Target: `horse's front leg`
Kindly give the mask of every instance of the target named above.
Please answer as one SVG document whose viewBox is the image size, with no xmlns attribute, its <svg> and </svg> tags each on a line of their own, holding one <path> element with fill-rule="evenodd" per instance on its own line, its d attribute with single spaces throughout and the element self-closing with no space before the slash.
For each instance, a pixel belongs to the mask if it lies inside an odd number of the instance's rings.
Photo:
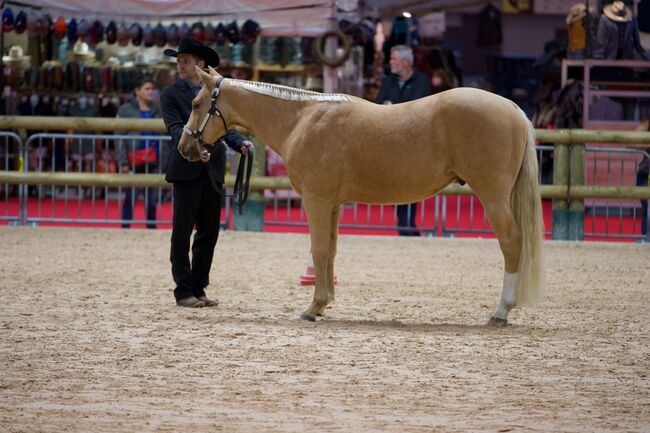
<svg viewBox="0 0 650 433">
<path fill-rule="evenodd" d="M 334 269 L 334 265 L 337 249 L 337 247 L 340 206 L 336 206 L 331 212 L 330 229 L 330 247 L 327 268 L 327 280 L 328 304 L 331 304 L 335 299 Z M 318 315 L 322 315 L 325 306 L 319 311 Z"/>
<path fill-rule="evenodd" d="M 316 281 L 313 301 L 309 307 L 300 317 L 301 320 L 305 320 L 314 321 L 316 316 L 326 307 L 329 301 L 329 280 L 327 276 L 329 262 L 331 255 L 331 222 L 332 206 L 320 197 L 316 197 L 305 195 L 303 197 L 303 204 L 308 217 L 311 239 L 311 249 L 314 266 L 314 270 Z"/>
</svg>

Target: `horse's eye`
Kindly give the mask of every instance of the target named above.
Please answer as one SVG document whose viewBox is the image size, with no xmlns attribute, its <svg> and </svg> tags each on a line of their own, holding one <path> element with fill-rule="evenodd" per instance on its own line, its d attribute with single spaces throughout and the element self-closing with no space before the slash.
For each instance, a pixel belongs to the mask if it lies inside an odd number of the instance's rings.
<svg viewBox="0 0 650 433">
<path fill-rule="evenodd" d="M 193 110 L 201 108 L 200 107 L 200 105 L 198 104 L 193 104 L 192 107 Z"/>
</svg>

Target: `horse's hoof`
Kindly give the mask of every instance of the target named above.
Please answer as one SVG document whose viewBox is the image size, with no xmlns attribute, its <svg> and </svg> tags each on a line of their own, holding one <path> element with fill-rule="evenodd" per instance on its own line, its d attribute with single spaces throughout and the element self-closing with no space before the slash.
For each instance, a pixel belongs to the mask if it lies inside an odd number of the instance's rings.
<svg viewBox="0 0 650 433">
<path fill-rule="evenodd" d="M 508 320 L 499 318 L 492 316 L 487 323 L 488 326 L 502 327 L 507 325 L 507 321 Z"/>
<path fill-rule="evenodd" d="M 309 321 L 313 322 L 316 320 L 315 317 L 313 317 L 303 313 L 299 318 L 299 320 L 304 321 Z"/>
</svg>

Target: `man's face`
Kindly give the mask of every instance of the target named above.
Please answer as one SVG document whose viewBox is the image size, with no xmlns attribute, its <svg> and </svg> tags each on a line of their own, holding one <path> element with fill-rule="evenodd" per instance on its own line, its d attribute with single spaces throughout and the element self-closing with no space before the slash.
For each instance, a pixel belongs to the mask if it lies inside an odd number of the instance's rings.
<svg viewBox="0 0 650 433">
<path fill-rule="evenodd" d="M 392 51 L 390 57 L 389 63 L 390 69 L 393 74 L 401 75 L 402 72 L 404 68 L 405 61 L 400 58 L 399 52 L 395 51 Z"/>
<path fill-rule="evenodd" d="M 187 80 L 191 80 L 195 78 L 197 74 L 195 67 L 197 64 L 196 59 L 193 55 L 189 54 L 177 54 L 177 69 L 180 79 Z"/>
<path fill-rule="evenodd" d="M 153 93 L 154 87 L 152 83 L 150 82 L 145 82 L 140 88 L 136 88 L 135 92 L 137 97 L 144 101 L 145 102 L 150 103 L 153 99 Z"/>
</svg>

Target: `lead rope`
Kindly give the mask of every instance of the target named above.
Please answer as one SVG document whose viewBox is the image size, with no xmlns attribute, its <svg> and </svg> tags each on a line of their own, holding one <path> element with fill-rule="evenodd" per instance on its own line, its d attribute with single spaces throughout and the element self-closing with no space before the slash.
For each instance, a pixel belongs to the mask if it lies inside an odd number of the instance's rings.
<svg viewBox="0 0 650 433">
<path fill-rule="evenodd" d="M 223 188 L 215 181 L 213 171 L 207 166 L 208 176 L 212 187 L 221 195 L 226 198 L 233 198 L 233 205 L 239 207 L 239 215 L 243 215 L 243 206 L 246 202 L 248 198 L 250 186 L 250 178 L 252 173 L 252 169 L 254 157 L 254 151 L 252 147 L 248 149 L 248 155 L 246 156 L 242 154 L 240 158 L 232 194 L 227 194 Z"/>
</svg>

